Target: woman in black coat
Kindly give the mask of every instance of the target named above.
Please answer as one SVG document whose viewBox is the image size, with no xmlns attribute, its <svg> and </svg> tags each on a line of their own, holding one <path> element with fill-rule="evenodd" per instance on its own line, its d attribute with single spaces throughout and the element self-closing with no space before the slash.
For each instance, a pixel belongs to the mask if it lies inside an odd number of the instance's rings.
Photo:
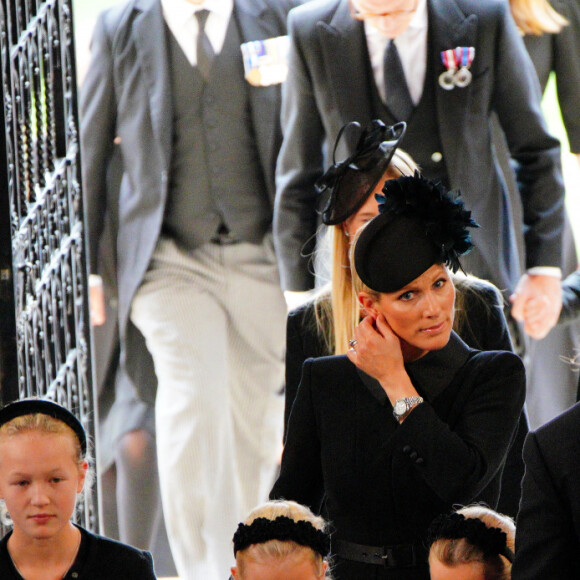
<svg viewBox="0 0 580 580">
<path fill-rule="evenodd" d="M 453 331 L 454 289 L 446 263 L 454 270 L 459 266 L 458 256 L 470 247 L 466 226 L 474 225 L 466 211 L 439 187 L 416 175 L 386 182 L 384 189 L 386 201 L 383 212 L 363 229 L 354 246 L 354 266 L 364 285 L 358 297 L 367 315 L 356 329 L 347 355 L 310 359 L 304 365 L 301 383 L 290 417 L 280 476 L 270 497 L 292 499 L 318 510 L 324 497 L 324 511 L 335 530 L 331 548 L 337 563 L 333 573 L 340 580 L 396 578 L 429 579 L 424 541 L 427 527 L 437 514 L 450 511 L 454 504 L 484 501 L 495 508 L 499 494 L 501 470 L 524 402 L 525 377 L 521 359 L 508 352 L 480 352 L 469 348 Z"/>
<path fill-rule="evenodd" d="M 287 322 L 285 408 L 285 431 L 301 377 L 303 363 L 309 358 L 347 353 L 348 341 L 361 317 L 358 300 L 353 291 L 350 270 L 349 247 L 356 230 L 367 221 L 378 214 L 378 203 L 373 194 L 381 192 L 384 181 L 403 176 L 411 176 L 417 168 L 412 159 L 397 146 L 405 131 L 404 122 L 389 128 L 375 119 L 362 132 L 354 152 L 346 161 L 334 164 L 319 182 L 319 188 L 330 192 L 330 196 L 322 216 L 322 221 L 329 226 L 328 233 L 330 240 L 332 281 L 320 290 L 314 299 L 289 313 Z M 497 288 L 490 283 L 472 276 L 456 275 L 453 280 L 456 287 L 456 312 L 453 328 L 468 346 L 481 350 L 513 350 L 503 308 L 503 299 Z M 510 449 L 502 477 L 502 490 L 498 507 L 500 511 L 515 518 L 520 501 L 520 484 L 523 474 L 522 447 L 528 428 L 525 413 L 522 413 L 516 438 Z M 343 130 L 352 129 L 354 124 L 348 124 Z"/>
<path fill-rule="evenodd" d="M 0 579 L 5 580 L 28 580 L 40 578 L 44 580 L 76 579 L 81 580 L 152 580 L 156 578 L 150 554 L 94 534 L 70 522 L 78 495 L 83 489 L 88 471 L 86 434 L 79 420 L 65 408 L 48 400 L 26 399 L 5 405 L 0 411 L 0 494 L 10 515 L 13 529 L 0 541 Z"/>
</svg>

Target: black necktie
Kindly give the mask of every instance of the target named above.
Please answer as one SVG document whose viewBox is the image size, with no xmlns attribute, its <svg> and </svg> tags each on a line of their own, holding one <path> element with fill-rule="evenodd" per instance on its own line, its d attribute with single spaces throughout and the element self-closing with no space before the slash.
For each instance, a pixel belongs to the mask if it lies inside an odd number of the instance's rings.
<svg viewBox="0 0 580 580">
<path fill-rule="evenodd" d="M 395 116 L 396 121 L 408 121 L 414 107 L 408 88 L 404 72 L 397 48 L 393 40 L 391 40 L 386 48 L 384 56 L 384 77 L 386 100 L 386 104 L 391 113 Z"/>
<path fill-rule="evenodd" d="M 198 23 L 197 50 L 197 67 L 205 80 L 208 79 L 212 64 L 215 54 L 211 43 L 205 31 L 205 25 L 210 12 L 204 8 L 195 13 Z"/>
</svg>

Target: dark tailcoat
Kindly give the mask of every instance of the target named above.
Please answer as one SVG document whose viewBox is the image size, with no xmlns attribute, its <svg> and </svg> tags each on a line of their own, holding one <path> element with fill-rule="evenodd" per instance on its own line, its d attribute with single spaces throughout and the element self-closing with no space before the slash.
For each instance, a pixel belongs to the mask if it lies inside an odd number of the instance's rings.
<svg viewBox="0 0 580 580">
<path fill-rule="evenodd" d="M 159 0 L 131 0 L 101 13 L 95 28 L 92 44 L 94 55 L 81 94 L 83 177 L 89 225 L 91 272 L 98 273 L 97 260 L 99 242 L 109 204 L 118 207 L 117 258 L 119 330 L 127 352 L 127 367 L 136 384 L 141 387 L 155 378 L 142 337 L 128 319 L 132 299 L 143 278 L 160 234 L 167 200 L 172 150 L 173 112 L 166 40 L 166 29 Z M 279 116 L 281 95 L 280 84 L 266 87 L 248 86 L 249 98 L 256 145 L 272 209 L 275 195 L 274 173 L 281 137 Z M 286 34 L 286 18 L 288 10 L 299 2 L 292 0 L 234 0 L 234 12 L 243 42 L 261 40 Z M 117 200 L 107 199 L 107 169 L 117 151 L 121 154 L 124 174 Z M 148 398 L 154 397 L 154 389 L 148 389 Z"/>
<path fill-rule="evenodd" d="M 435 114 L 450 186 L 461 190 L 466 204 L 483 228 L 473 233 L 476 249 L 464 260 L 467 270 L 492 281 L 502 290 L 513 288 L 521 273 L 511 208 L 504 180 L 493 149 L 490 127 L 491 112 L 496 111 L 517 167 L 518 185 L 524 209 L 526 255 L 525 266 L 560 266 L 561 234 L 564 211 L 559 142 L 548 135 L 540 107 L 540 89 L 534 69 L 504 0 L 428 0 L 429 33 L 432 50 L 428 55 L 434 74 L 424 80 L 433 85 L 435 93 Z M 363 23 L 351 18 L 347 0 L 314 0 L 290 13 L 289 28 L 291 37 L 290 68 L 283 101 L 284 138 L 277 169 L 277 193 L 274 226 L 276 248 L 281 260 L 282 281 L 285 289 L 306 290 L 313 286 L 313 275 L 309 268 L 309 255 L 317 226 L 315 182 L 332 160 L 324 158 L 324 150 L 330 152 L 340 129 L 347 122 L 358 121 L 365 126 L 373 116 L 368 54 Z M 459 46 L 475 47 L 471 84 L 467 88 L 447 91 L 438 85 L 438 76 L 444 69 L 439 52 Z M 338 147 L 337 158 L 345 158 L 347 152 Z"/>
<path fill-rule="evenodd" d="M 512 572 L 513 580 L 564 580 L 580 578 L 580 404 L 576 404 L 558 417 L 528 435 L 524 449 L 524 457 L 526 468 L 522 490 L 522 499 L 517 523 L 516 542 L 516 556 Z"/>
<path fill-rule="evenodd" d="M 308 360 L 304 364 L 301 384 L 291 413 L 280 474 L 270 497 L 292 499 L 318 510 L 325 494 L 325 510 L 335 530 L 333 538 L 373 546 L 407 543 L 422 544 L 427 526 L 438 513 L 449 511 L 454 503 L 467 504 L 480 499 L 496 507 L 499 494 L 501 470 L 515 432 L 524 401 L 525 375 L 521 359 L 509 352 L 481 352 L 470 349 L 453 332 L 448 346 L 405 366 L 414 385 L 426 402 L 416 407 L 401 425 L 394 419 L 390 402 L 379 383 L 359 370 L 343 355 Z M 377 566 L 356 564 L 360 571 L 356 578 L 371 578 L 364 575 Z M 424 569 L 419 575 L 399 576 L 406 578 L 428 578 Z"/>
</svg>

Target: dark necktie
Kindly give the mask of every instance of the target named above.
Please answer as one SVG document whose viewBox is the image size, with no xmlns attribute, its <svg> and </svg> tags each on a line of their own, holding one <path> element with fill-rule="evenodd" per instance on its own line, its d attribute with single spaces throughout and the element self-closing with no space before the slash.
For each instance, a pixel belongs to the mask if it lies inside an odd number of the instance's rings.
<svg viewBox="0 0 580 580">
<path fill-rule="evenodd" d="M 198 23 L 197 50 L 197 67 L 204 79 L 208 79 L 212 64 L 215 54 L 211 43 L 205 31 L 205 25 L 210 11 L 203 9 L 195 13 Z"/>
<path fill-rule="evenodd" d="M 397 121 L 408 121 L 414 107 L 408 88 L 404 72 L 397 48 L 393 40 L 391 40 L 386 48 L 384 56 L 384 77 L 386 100 L 386 105 Z"/>
</svg>

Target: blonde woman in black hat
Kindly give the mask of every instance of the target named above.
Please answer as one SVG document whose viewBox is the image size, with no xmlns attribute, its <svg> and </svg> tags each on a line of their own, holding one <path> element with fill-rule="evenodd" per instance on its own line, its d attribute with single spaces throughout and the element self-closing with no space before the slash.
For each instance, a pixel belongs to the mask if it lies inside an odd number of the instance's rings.
<svg viewBox="0 0 580 580">
<path fill-rule="evenodd" d="M 437 514 L 450 511 L 453 505 L 484 501 L 494 508 L 498 501 L 501 471 L 523 405 L 525 386 L 524 368 L 518 356 L 502 351 L 481 352 L 468 348 L 452 330 L 455 292 L 449 272 L 459 269 L 459 256 L 472 247 L 467 228 L 475 225 L 463 205 L 438 186 L 417 175 L 386 181 L 381 213 L 360 231 L 354 244 L 353 273 L 366 285 L 358 297 L 367 315 L 356 329 L 347 355 L 310 359 L 304 364 L 302 379 L 290 418 L 280 474 L 270 497 L 290 499 L 319 510 L 324 497 L 325 513 L 335 529 L 331 548 L 337 564 L 333 572 L 338 580 L 365 580 L 389 578 L 427 580 L 429 576 L 424 540 L 428 526 Z"/>
<path fill-rule="evenodd" d="M 349 252 L 356 230 L 378 214 L 378 203 L 374 195 L 380 193 L 386 180 L 413 175 L 417 168 L 413 160 L 398 146 L 405 133 L 405 123 L 399 123 L 391 127 L 386 126 L 379 120 L 375 120 L 363 129 L 355 122 L 344 126 L 336 141 L 335 150 L 342 139 L 358 130 L 358 137 L 354 151 L 348 159 L 334 163 L 317 184 L 322 197 L 327 197 L 321 220 L 328 228 L 327 233 L 331 250 L 331 281 L 319 290 L 314 299 L 289 313 L 287 325 L 285 419 L 286 427 L 298 388 L 304 361 L 312 357 L 345 354 L 349 349 L 348 343 L 361 319 L 361 308 L 351 275 Z M 490 283 L 475 277 L 458 275 L 453 277 L 456 288 L 455 314 L 453 328 L 469 346 L 482 350 L 513 350 L 503 310 L 503 299 L 497 288 Z M 520 496 L 520 483 L 523 473 L 522 446 L 528 429 L 525 415 L 522 414 L 517 439 L 512 446 L 503 475 L 500 510 L 516 517 Z"/>
<path fill-rule="evenodd" d="M 86 483 L 88 470 L 86 433 L 78 419 L 64 407 L 47 400 L 28 399 L 8 404 L 0 410 L 0 497 L 4 502 L 12 523 L 12 530 L 0 541 L 0 579 L 5 580 L 152 580 L 156 579 L 150 554 L 94 534 L 71 522 L 77 497 Z"/>
</svg>

